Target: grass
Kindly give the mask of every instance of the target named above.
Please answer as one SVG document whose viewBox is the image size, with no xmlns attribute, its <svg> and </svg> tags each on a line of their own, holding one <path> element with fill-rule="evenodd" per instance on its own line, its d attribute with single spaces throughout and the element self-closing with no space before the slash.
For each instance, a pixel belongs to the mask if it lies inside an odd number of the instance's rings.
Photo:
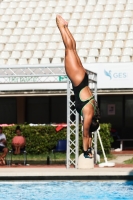
<svg viewBox="0 0 133 200">
<path fill-rule="evenodd" d="M 50 161 L 51 163 L 55 163 L 55 162 L 60 164 L 65 163 L 66 158 L 66 154 L 64 153 L 56 153 L 54 158 L 54 154 L 51 153 L 51 154 L 44 153 L 46 154 L 33 155 L 27 154 L 27 163 L 30 164 L 46 164 L 47 162 L 47 158 L 49 155 Z M 24 157 L 23 153 L 22 155 L 12 155 L 12 163 L 23 163 Z M 7 158 L 6 158 L 7 160 L 11 158 L 10 157 L 9 158 L 7 154 Z"/>
<path fill-rule="evenodd" d="M 52 158 L 54 157 L 54 154 L 50 153 L 52 154 L 48 154 L 44 153 L 46 154 L 33 155 L 27 154 L 27 159 L 33 161 L 42 161 L 47 159 L 47 155 L 48 156 Z M 66 155 L 67 154 L 60 153 L 56 153 L 56 159 L 63 160 L 65 159 Z M 23 159 L 23 155 L 12 155 L 12 160 L 19 160 Z"/>
<path fill-rule="evenodd" d="M 47 159 L 48 155 L 50 157 L 50 161 L 53 165 L 54 163 L 58 164 L 64 164 L 66 160 L 66 154 L 64 153 L 56 153 L 54 158 L 54 154 L 50 153 L 52 154 L 44 153 L 44 154 L 34 155 L 27 154 L 27 163 L 30 164 L 47 164 Z M 12 155 L 12 163 L 23 163 L 23 159 L 24 159 L 23 155 Z M 108 160 L 114 159 L 116 157 L 112 154 L 107 154 L 106 156 Z M 102 154 L 100 157 L 100 161 L 103 162 L 104 162 L 104 158 Z M 72 155 L 71 158 L 74 158 L 74 155 Z M 7 158 L 8 159 L 9 159 L 8 155 Z"/>
<path fill-rule="evenodd" d="M 133 158 L 130 159 L 123 162 L 126 164 L 133 164 Z"/>
</svg>

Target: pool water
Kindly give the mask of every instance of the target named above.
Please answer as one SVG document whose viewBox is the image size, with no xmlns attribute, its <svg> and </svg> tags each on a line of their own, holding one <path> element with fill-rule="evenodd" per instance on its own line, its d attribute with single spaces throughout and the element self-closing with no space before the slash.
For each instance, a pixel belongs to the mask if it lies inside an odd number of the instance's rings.
<svg viewBox="0 0 133 200">
<path fill-rule="evenodd" d="M 13 181 L 15 182 L 0 182 L 0 200 L 54 200 L 89 200 L 87 199 L 94 200 L 132 200 L 133 198 L 133 181 L 49 181 L 23 182 L 19 182 Z"/>
</svg>

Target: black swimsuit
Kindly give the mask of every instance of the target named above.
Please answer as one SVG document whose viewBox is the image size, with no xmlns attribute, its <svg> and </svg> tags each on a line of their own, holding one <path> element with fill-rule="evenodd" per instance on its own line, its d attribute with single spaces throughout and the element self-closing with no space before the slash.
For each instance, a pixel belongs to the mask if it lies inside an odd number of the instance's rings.
<svg viewBox="0 0 133 200">
<path fill-rule="evenodd" d="M 84 78 L 82 81 L 78 86 L 73 86 L 73 88 L 75 96 L 75 106 L 77 111 L 81 116 L 82 114 L 82 110 L 85 105 L 89 103 L 91 103 L 94 108 L 94 104 L 90 101 L 94 100 L 94 96 L 91 96 L 89 99 L 85 100 L 81 100 L 80 95 L 81 90 L 87 86 L 88 86 L 88 75 L 86 72 Z"/>
</svg>

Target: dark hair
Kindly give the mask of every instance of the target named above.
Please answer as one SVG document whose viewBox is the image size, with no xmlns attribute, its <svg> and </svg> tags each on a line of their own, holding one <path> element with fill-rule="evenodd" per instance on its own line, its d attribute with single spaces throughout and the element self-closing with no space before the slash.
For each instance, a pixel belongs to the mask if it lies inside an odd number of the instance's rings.
<svg viewBox="0 0 133 200">
<path fill-rule="evenodd" d="M 20 126 L 17 126 L 16 129 L 16 131 L 19 130 L 21 131 Z"/>
<path fill-rule="evenodd" d="M 98 129 L 99 125 L 99 120 L 98 120 L 94 118 L 93 117 L 90 127 L 89 131 L 90 129 L 90 132 L 94 132 Z"/>
<path fill-rule="evenodd" d="M 2 130 L 2 127 L 0 125 L 0 130 Z"/>
<path fill-rule="evenodd" d="M 90 127 L 90 132 L 94 132 L 98 129 L 99 125 L 100 115 L 100 111 L 98 107 L 96 100 L 95 103 L 95 113 L 92 119 L 92 121 Z"/>
</svg>

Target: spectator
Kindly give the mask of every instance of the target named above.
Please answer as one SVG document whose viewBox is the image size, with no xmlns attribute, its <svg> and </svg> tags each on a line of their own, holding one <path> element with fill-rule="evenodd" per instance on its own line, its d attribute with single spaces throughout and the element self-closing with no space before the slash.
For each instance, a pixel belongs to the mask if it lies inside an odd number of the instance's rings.
<svg viewBox="0 0 133 200">
<path fill-rule="evenodd" d="M 16 129 L 16 136 L 14 136 L 14 138 L 12 140 L 12 147 L 14 151 L 14 154 L 20 154 L 20 151 L 23 150 L 24 150 L 26 143 L 26 141 L 24 137 L 22 136 L 20 126 L 17 126 Z"/>
<path fill-rule="evenodd" d="M 0 125 L 0 152 L 2 152 L 2 155 L 0 157 L 0 164 L 5 165 L 5 158 L 8 152 L 8 148 L 6 146 L 6 137 L 4 133 L 2 133 L 2 128 Z"/>
</svg>

